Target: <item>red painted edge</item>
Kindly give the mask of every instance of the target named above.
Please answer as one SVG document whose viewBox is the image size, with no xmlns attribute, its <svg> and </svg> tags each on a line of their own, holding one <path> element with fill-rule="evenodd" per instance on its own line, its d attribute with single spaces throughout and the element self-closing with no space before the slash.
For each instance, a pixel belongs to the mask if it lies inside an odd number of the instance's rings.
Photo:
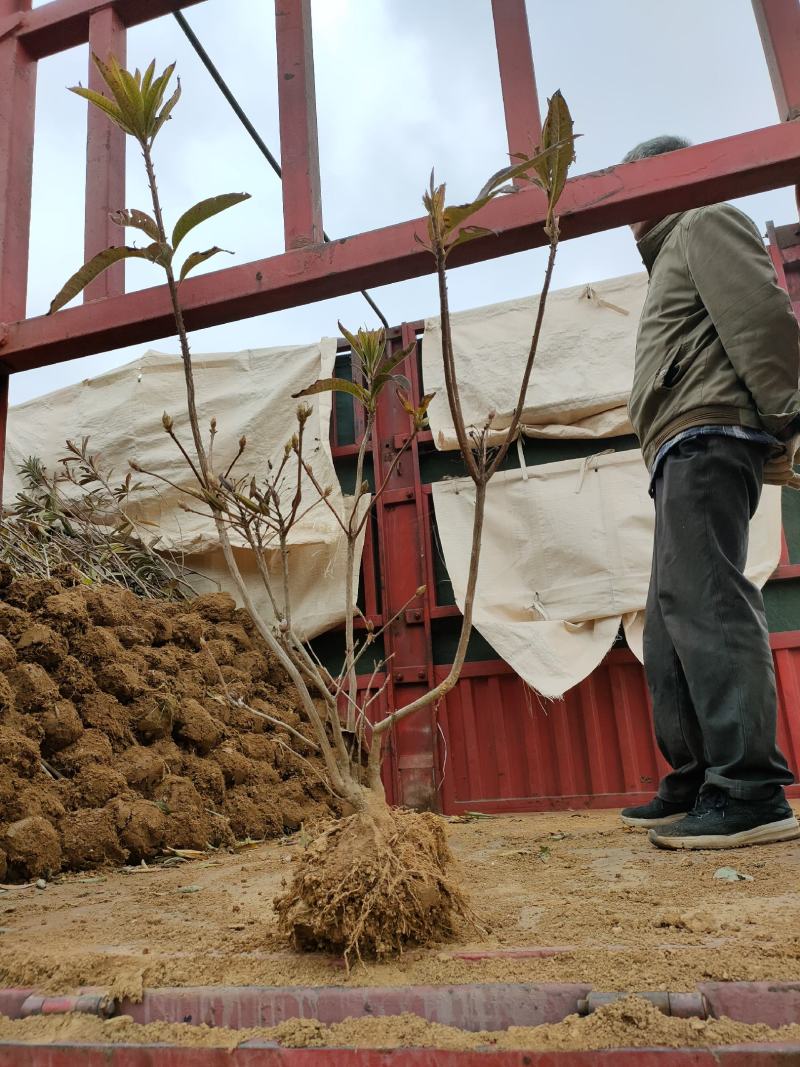
<svg viewBox="0 0 800 1067">
<path fill-rule="evenodd" d="M 235 1050 L 158 1046 L 98 1046 L 71 1044 L 39 1046 L 0 1043 L 0 1067 L 94 1067 L 479 1067 L 484 1064 L 493 1067 L 674 1067 L 797 1067 L 800 1055 L 800 1045 L 753 1044 L 711 1049 L 615 1049 L 569 1052 L 483 1051 L 457 1051 L 434 1049 L 369 1050 L 365 1049 L 287 1049 L 264 1043 L 248 1042 Z"/>
<path fill-rule="evenodd" d="M 457 952 L 446 954 L 452 959 L 470 962 L 477 962 L 492 959 L 514 959 L 547 958 L 576 951 L 577 946 L 548 946 L 546 947 L 538 947 L 498 950 L 478 950 L 471 952 Z"/>
<path fill-rule="evenodd" d="M 0 1041 L 0 1067 L 118 1067 L 342 1067 L 463 1067 L 490 1062 L 495 1067 L 583 1067 L 624 1064 L 634 1067 L 670 1067 L 676 1065 L 742 1067 L 800 1064 L 800 1045 L 746 1045 L 713 1049 L 616 1049 L 600 1051 L 543 1053 L 479 1051 L 459 1052 L 431 1049 L 362 1050 L 350 1049 L 287 1049 L 252 1040 L 233 1050 L 156 1045 L 32 1045 Z M 331 1021 L 353 1014 L 373 1013 L 377 1005 L 384 1015 L 410 1009 L 421 1016 L 464 1028 L 465 1019 L 473 1030 L 485 1028 L 480 993 L 492 1020 L 516 1008 L 506 1025 L 528 1025 L 565 1018 L 591 990 L 590 986 L 537 984 L 440 987 L 389 987 L 382 989 L 217 987 L 146 991 L 141 1004 L 121 1003 L 117 1010 L 143 1022 L 175 1018 L 235 1027 L 271 1024 L 300 1012 L 286 1013 L 283 998 L 291 997 L 307 1017 L 318 1008 L 324 1022 L 325 998 L 335 1007 Z M 696 988 L 714 1016 L 724 1015 L 743 1022 L 763 1022 L 775 1027 L 800 1019 L 800 983 L 746 982 L 738 983 L 703 983 Z M 12 1010 L 30 990 L 0 990 L 0 1010 Z M 265 1016 L 261 1002 L 266 997 L 274 998 Z"/>
<path fill-rule="evenodd" d="M 155 989 L 145 991 L 140 1002 L 123 1001 L 117 1006 L 116 1015 L 128 1015 L 138 1023 L 180 1020 L 197 1024 L 237 1029 L 275 1025 L 289 1018 L 315 1019 L 329 1025 L 353 1017 L 413 1014 L 429 1021 L 469 1031 L 504 1030 L 511 1026 L 530 1026 L 558 1022 L 578 1010 L 578 1003 L 592 991 L 590 985 L 575 983 L 481 983 L 475 984 L 360 988 L 343 986 L 309 987 L 211 987 Z"/>
<path fill-rule="evenodd" d="M 734 1020 L 746 1023 L 763 1023 L 775 1027 L 800 1022 L 800 983 L 765 982 L 734 983 L 714 982 L 701 984 L 697 987 L 704 997 L 709 1008 L 709 1014 L 718 1018 L 724 1015 Z"/>
</svg>

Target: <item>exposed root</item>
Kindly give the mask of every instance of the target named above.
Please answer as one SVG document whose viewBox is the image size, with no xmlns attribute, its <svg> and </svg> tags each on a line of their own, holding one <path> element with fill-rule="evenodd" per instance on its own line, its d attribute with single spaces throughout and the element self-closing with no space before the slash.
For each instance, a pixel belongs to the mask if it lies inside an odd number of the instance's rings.
<svg viewBox="0 0 800 1067">
<path fill-rule="evenodd" d="M 349 958 L 382 958 L 402 952 L 408 946 L 433 943 L 452 934 L 454 919 L 469 917 L 464 897 L 445 872 L 452 859 L 441 820 L 434 815 L 387 808 L 382 802 L 369 811 L 359 812 L 327 825 L 297 860 L 292 882 L 275 903 L 280 927 L 298 949 L 333 952 Z"/>
</svg>

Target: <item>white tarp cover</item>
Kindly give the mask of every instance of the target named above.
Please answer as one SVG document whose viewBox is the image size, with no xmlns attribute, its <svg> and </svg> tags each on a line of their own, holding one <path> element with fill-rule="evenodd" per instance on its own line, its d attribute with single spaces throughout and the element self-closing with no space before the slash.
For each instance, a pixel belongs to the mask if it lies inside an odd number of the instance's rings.
<svg viewBox="0 0 800 1067">
<path fill-rule="evenodd" d="M 552 292 L 548 298 L 537 355 L 522 417 L 522 433 L 534 437 L 601 438 L 632 433 L 626 410 L 632 377 L 636 334 L 647 287 L 647 275 L 642 273 Z M 497 413 L 491 425 L 499 431 L 508 425 L 515 404 L 530 345 L 539 297 L 529 297 L 452 314 L 452 335 L 463 410 L 467 424 L 482 428 L 490 411 Z M 437 391 L 429 409 L 429 420 L 438 449 L 457 448 L 444 387 L 439 318 L 426 319 L 422 354 L 425 391 Z"/>
<path fill-rule="evenodd" d="M 474 627 L 529 685 L 546 697 L 557 698 L 585 678 L 605 658 L 623 622 L 629 645 L 641 660 L 642 614 L 646 599 L 652 552 L 654 509 L 647 492 L 648 477 L 639 449 L 501 472 L 489 483 L 480 569 L 474 609 Z M 446 564 L 459 608 L 463 609 L 474 506 L 474 485 L 468 478 L 438 482 L 432 487 L 436 517 Z M 767 486 L 752 524 L 747 575 L 761 587 L 780 561 L 781 493 L 778 487 Z"/>
<path fill-rule="evenodd" d="M 151 352 L 120 368 L 14 407 L 9 411 L 5 474 L 7 500 L 20 489 L 17 467 L 28 456 L 37 455 L 51 472 L 57 468 L 67 438 L 90 437 L 90 451 L 101 455 L 103 468 L 112 468 L 119 482 L 127 471 L 129 458 L 181 486 L 192 486 L 192 473 L 162 428 L 162 411 L 172 415 L 179 438 L 190 447 L 182 362 L 175 356 Z M 237 469 L 241 473 L 260 475 L 269 460 L 277 460 L 296 429 L 297 402 L 291 396 L 317 379 L 332 376 L 336 345 L 332 338 L 304 346 L 201 355 L 194 358 L 198 410 L 205 438 L 212 415 L 217 417 L 216 463 L 234 457 L 240 435 L 247 436 L 247 449 Z M 327 507 L 320 503 L 295 527 L 291 541 L 291 596 L 295 624 L 301 632 L 314 637 L 344 618 L 345 543 L 341 530 Z M 185 563 L 234 593 L 217 541 L 212 520 L 186 513 L 178 505 L 184 494 L 144 477 L 139 478 L 148 487 L 134 498 L 139 501 L 137 516 L 155 524 L 152 528 L 160 537 L 159 546 L 185 555 Z M 342 501 L 329 447 L 331 394 L 325 392 L 312 399 L 313 414 L 307 423 L 305 455 L 321 485 L 332 487 L 331 504 L 340 509 Z M 256 602 L 269 618 L 273 616 L 251 552 L 243 548 L 237 554 Z M 306 482 L 304 500 L 315 500 L 315 490 Z M 269 567 L 278 576 L 277 551 Z"/>
<path fill-rule="evenodd" d="M 623 622 L 629 645 L 641 659 L 642 621 L 650 568 L 653 532 L 653 505 L 647 493 L 647 474 L 639 450 L 500 473 L 489 486 L 480 575 L 474 611 L 476 628 L 527 683 L 547 697 L 557 697 L 586 677 L 603 659 Z M 548 438 L 611 438 L 632 432 L 627 413 L 639 319 L 647 288 L 647 275 L 643 273 L 555 291 L 548 298 L 539 346 L 521 423 L 524 436 Z M 492 428 L 499 431 L 508 426 L 527 357 L 539 299 L 532 296 L 452 315 L 452 336 L 464 415 L 467 423 L 479 429 L 493 410 Z M 462 607 L 469 559 L 474 493 L 469 480 L 436 483 L 433 495 L 442 548 L 458 604 Z M 457 448 L 444 387 L 439 319 L 426 320 L 423 347 L 423 377 L 426 391 L 438 390 L 428 413 L 435 442 L 439 449 Z M 768 486 L 752 526 L 749 576 L 762 586 L 778 563 L 780 548 L 780 491 Z M 614 442 L 598 442 L 598 454 Z"/>
</svg>

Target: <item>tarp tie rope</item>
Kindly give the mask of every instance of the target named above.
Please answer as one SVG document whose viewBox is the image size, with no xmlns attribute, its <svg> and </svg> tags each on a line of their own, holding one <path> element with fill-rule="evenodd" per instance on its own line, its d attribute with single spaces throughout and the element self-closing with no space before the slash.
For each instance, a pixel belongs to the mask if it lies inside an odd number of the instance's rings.
<svg viewBox="0 0 800 1067">
<path fill-rule="evenodd" d="M 591 285 L 587 284 L 586 288 L 581 295 L 581 298 L 588 299 L 596 308 L 607 308 L 625 316 L 631 314 L 628 310 L 603 299 Z"/>
<path fill-rule="evenodd" d="M 578 476 L 577 483 L 575 490 L 575 495 L 580 494 L 584 483 L 585 476 L 587 471 L 597 459 L 603 456 L 614 454 L 615 450 L 610 448 L 586 457 L 581 465 Z M 595 466 L 593 469 L 597 469 Z"/>
<path fill-rule="evenodd" d="M 522 477 L 523 481 L 528 481 L 529 477 L 523 444 L 522 434 L 520 433 L 517 437 L 516 442 Z"/>
</svg>

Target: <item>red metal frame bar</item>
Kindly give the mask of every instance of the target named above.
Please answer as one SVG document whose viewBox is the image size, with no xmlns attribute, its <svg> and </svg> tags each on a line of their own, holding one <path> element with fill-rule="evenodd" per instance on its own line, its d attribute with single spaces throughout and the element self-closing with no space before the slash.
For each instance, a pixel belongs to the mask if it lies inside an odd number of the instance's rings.
<svg viewBox="0 0 800 1067">
<path fill-rule="evenodd" d="M 796 0 L 753 0 L 753 7 L 766 59 L 781 120 L 787 121 L 800 117 L 800 28 L 800 6 Z"/>
<path fill-rule="evenodd" d="M 782 124 L 573 178 L 567 184 L 561 202 L 561 227 L 564 238 L 576 237 L 653 216 L 794 183 L 800 167 L 800 124 Z M 424 222 L 419 219 L 188 279 L 181 289 L 188 328 L 202 328 L 431 273 L 433 258 L 415 242 L 415 234 L 424 232 Z M 161 286 L 9 325 L 7 343 L 0 351 L 0 364 L 13 373 L 164 336 L 173 330 L 167 289 Z M 480 213 L 480 222 L 495 232 L 453 250 L 453 266 L 479 261 L 542 245 L 546 239 L 542 227 L 547 207 L 541 191 L 531 188 L 515 196 L 496 200 Z"/>
<path fill-rule="evenodd" d="M 25 15 L 18 30 L 18 38 L 33 58 L 43 58 L 86 43 L 89 39 L 91 17 L 109 7 L 111 0 L 52 0 Z M 132 27 L 198 3 L 203 0 L 113 0 L 113 7 L 121 21 L 127 27 Z"/>
<path fill-rule="evenodd" d="M 125 178 L 126 136 L 100 109 L 89 107 L 87 117 L 84 257 L 87 261 L 106 248 L 124 244 L 124 230 L 110 221 L 109 213 L 125 207 Z M 126 62 L 126 29 L 117 11 L 109 6 L 91 15 L 89 22 L 89 44 L 90 48 L 88 82 L 89 88 L 100 92 L 105 91 L 105 85 L 92 59 L 92 52 L 105 61 L 111 54 L 124 66 Z M 84 291 L 84 302 L 125 293 L 125 263 L 121 260 L 89 284 Z"/>
<path fill-rule="evenodd" d="M 13 30 L 30 9 L 31 0 L 0 0 L 0 349 L 6 336 L 2 322 L 25 317 L 26 309 L 32 178 L 36 77 L 36 65 Z M 8 370 L 0 364 L 0 501 L 2 496 L 4 444 L 8 395 Z"/>
<path fill-rule="evenodd" d="M 509 156 L 522 153 L 529 154 L 540 144 L 542 127 L 525 0 L 492 0 L 492 10 L 507 134 Z"/>
<path fill-rule="evenodd" d="M 78 1061 L 82 1067 L 796 1067 L 800 1046 L 793 1044 L 757 1044 L 705 1049 L 677 1049 L 671 1048 L 544 1052 L 528 1051 L 455 1051 L 439 1049 L 404 1048 L 389 1050 L 314 1048 L 310 1049 L 289 1049 L 259 1042 L 249 1042 L 234 1049 L 177 1047 L 162 1045 L 88 1045 L 84 1044 L 36 1045 L 0 1043 L 0 1067 L 74 1067 Z"/>
<path fill-rule="evenodd" d="M 311 0 L 276 0 L 275 7 L 282 180 L 285 244 L 287 250 L 322 242 L 323 234 L 312 36 Z"/>
</svg>

